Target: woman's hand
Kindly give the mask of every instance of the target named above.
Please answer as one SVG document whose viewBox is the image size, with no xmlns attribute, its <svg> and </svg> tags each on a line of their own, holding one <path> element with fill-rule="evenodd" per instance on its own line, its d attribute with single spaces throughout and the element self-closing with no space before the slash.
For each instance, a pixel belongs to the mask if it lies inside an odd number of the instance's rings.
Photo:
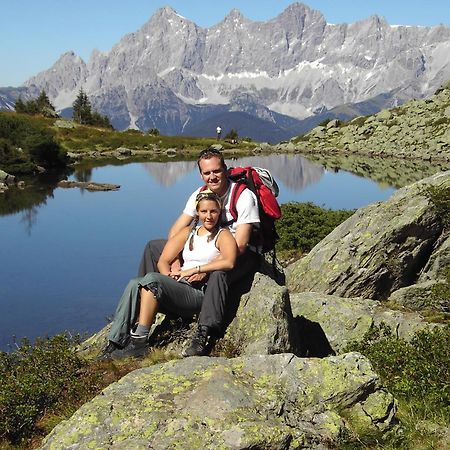
<svg viewBox="0 0 450 450">
<path fill-rule="evenodd" d="M 208 273 L 196 273 L 187 278 L 187 281 L 191 283 L 196 282 L 200 282 L 204 280 L 206 278 L 207 274 Z"/>
<path fill-rule="evenodd" d="M 182 281 L 180 280 L 184 279 L 189 282 L 196 282 L 201 281 L 205 278 L 207 274 L 205 273 L 197 273 L 197 267 L 189 269 L 169 272 L 169 276 L 178 281 Z"/>
</svg>

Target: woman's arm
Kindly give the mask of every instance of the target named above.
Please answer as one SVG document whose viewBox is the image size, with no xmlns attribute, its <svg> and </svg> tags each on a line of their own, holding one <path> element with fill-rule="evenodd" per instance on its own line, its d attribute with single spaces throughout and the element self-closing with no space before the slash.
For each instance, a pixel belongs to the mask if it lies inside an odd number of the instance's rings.
<svg viewBox="0 0 450 450">
<path fill-rule="evenodd" d="M 177 257 L 182 250 L 191 230 L 190 227 L 185 227 L 182 229 L 167 241 L 167 242 L 158 261 L 157 267 L 160 273 L 168 276 L 171 272 L 171 264 Z"/>
<path fill-rule="evenodd" d="M 229 230 L 225 229 L 220 232 L 217 241 L 217 247 L 220 252 L 219 257 L 206 264 L 199 266 L 200 271 L 196 268 L 189 269 L 181 271 L 180 276 L 182 278 L 187 278 L 198 273 L 205 273 L 220 270 L 227 271 L 233 269 L 238 254 L 238 250 L 236 242 L 233 236 Z"/>
</svg>

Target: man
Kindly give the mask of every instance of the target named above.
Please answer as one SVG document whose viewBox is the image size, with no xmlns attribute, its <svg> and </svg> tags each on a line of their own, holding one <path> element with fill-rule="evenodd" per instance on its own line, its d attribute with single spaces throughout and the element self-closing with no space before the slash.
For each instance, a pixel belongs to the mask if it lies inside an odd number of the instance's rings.
<svg viewBox="0 0 450 450">
<path fill-rule="evenodd" d="M 224 317 L 226 312 L 225 308 L 229 287 L 247 275 L 255 272 L 259 262 L 259 256 L 247 248 L 252 231 L 253 226 L 259 224 L 259 212 L 256 196 L 249 189 L 245 189 L 239 197 L 236 206 L 238 215 L 237 220 L 233 222 L 230 210 L 230 194 L 234 184 L 227 176 L 227 168 L 222 155 L 219 151 L 212 149 L 206 149 L 200 153 L 197 162 L 201 177 L 208 188 L 220 196 L 224 207 L 222 215 L 222 224 L 227 224 L 234 236 L 238 247 L 238 257 L 234 269 L 228 272 L 218 271 L 211 273 L 207 285 L 198 322 L 198 329 L 190 346 L 183 352 L 183 356 L 207 355 L 211 349 L 213 342 L 223 333 Z M 157 271 L 156 265 L 166 240 L 161 240 L 147 242 L 139 269 L 138 276 L 144 276 L 147 272 Z M 175 222 L 169 232 L 169 238 L 191 223 L 195 214 L 195 197 L 201 189 L 201 187 L 191 194 L 182 213 Z M 188 281 L 201 281 L 205 274 L 194 274 Z"/>
</svg>

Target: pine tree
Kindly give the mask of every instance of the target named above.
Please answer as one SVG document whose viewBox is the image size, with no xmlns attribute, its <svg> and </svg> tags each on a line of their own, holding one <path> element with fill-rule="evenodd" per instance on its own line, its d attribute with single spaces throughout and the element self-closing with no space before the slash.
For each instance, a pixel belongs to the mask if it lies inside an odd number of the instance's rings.
<svg viewBox="0 0 450 450">
<path fill-rule="evenodd" d="M 18 113 L 25 113 L 26 111 L 26 106 L 24 102 L 23 101 L 20 96 L 19 97 L 15 103 L 15 111 Z"/>
<path fill-rule="evenodd" d="M 81 87 L 76 99 L 73 104 L 73 119 L 77 122 L 83 124 L 89 124 L 92 118 L 92 114 L 91 105 L 86 93 L 85 93 Z"/>
</svg>

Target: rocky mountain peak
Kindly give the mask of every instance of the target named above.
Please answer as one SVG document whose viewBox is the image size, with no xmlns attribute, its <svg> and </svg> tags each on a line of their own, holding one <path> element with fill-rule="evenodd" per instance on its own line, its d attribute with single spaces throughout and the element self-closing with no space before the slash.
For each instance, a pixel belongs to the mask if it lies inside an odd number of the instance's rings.
<svg viewBox="0 0 450 450">
<path fill-rule="evenodd" d="M 101 113 L 108 115 L 115 126 L 122 129 L 137 123 L 144 130 L 157 124 L 162 133 L 181 133 L 186 125 L 205 120 L 226 111 L 254 111 L 257 120 L 278 117 L 284 124 L 309 118 L 342 105 L 371 102 L 370 114 L 392 105 L 394 99 L 423 98 L 438 88 L 450 75 L 450 28 L 443 26 L 431 28 L 390 26 L 383 18 L 376 16 L 351 24 L 329 25 L 321 12 L 298 2 L 292 4 L 276 17 L 266 22 L 254 22 L 244 17 L 238 9 L 233 9 L 218 25 L 205 29 L 179 15 L 170 5 L 159 9 L 138 31 L 125 35 L 106 55 L 93 51 L 87 66 L 74 52 L 64 53 L 50 69 L 30 79 L 25 85 L 33 93 L 44 88 L 57 109 L 70 108 L 78 90 L 83 87 Z M 253 101 L 247 106 L 241 102 L 243 92 Z M 300 133 L 296 130 L 286 130 L 286 138 Z M 245 135 L 259 139 L 247 131 Z M 375 99 L 383 98 L 382 105 Z"/>
<path fill-rule="evenodd" d="M 223 22 L 234 21 L 240 21 L 245 18 L 244 17 L 240 11 L 239 9 L 235 8 L 234 7 L 224 19 Z"/>
</svg>

